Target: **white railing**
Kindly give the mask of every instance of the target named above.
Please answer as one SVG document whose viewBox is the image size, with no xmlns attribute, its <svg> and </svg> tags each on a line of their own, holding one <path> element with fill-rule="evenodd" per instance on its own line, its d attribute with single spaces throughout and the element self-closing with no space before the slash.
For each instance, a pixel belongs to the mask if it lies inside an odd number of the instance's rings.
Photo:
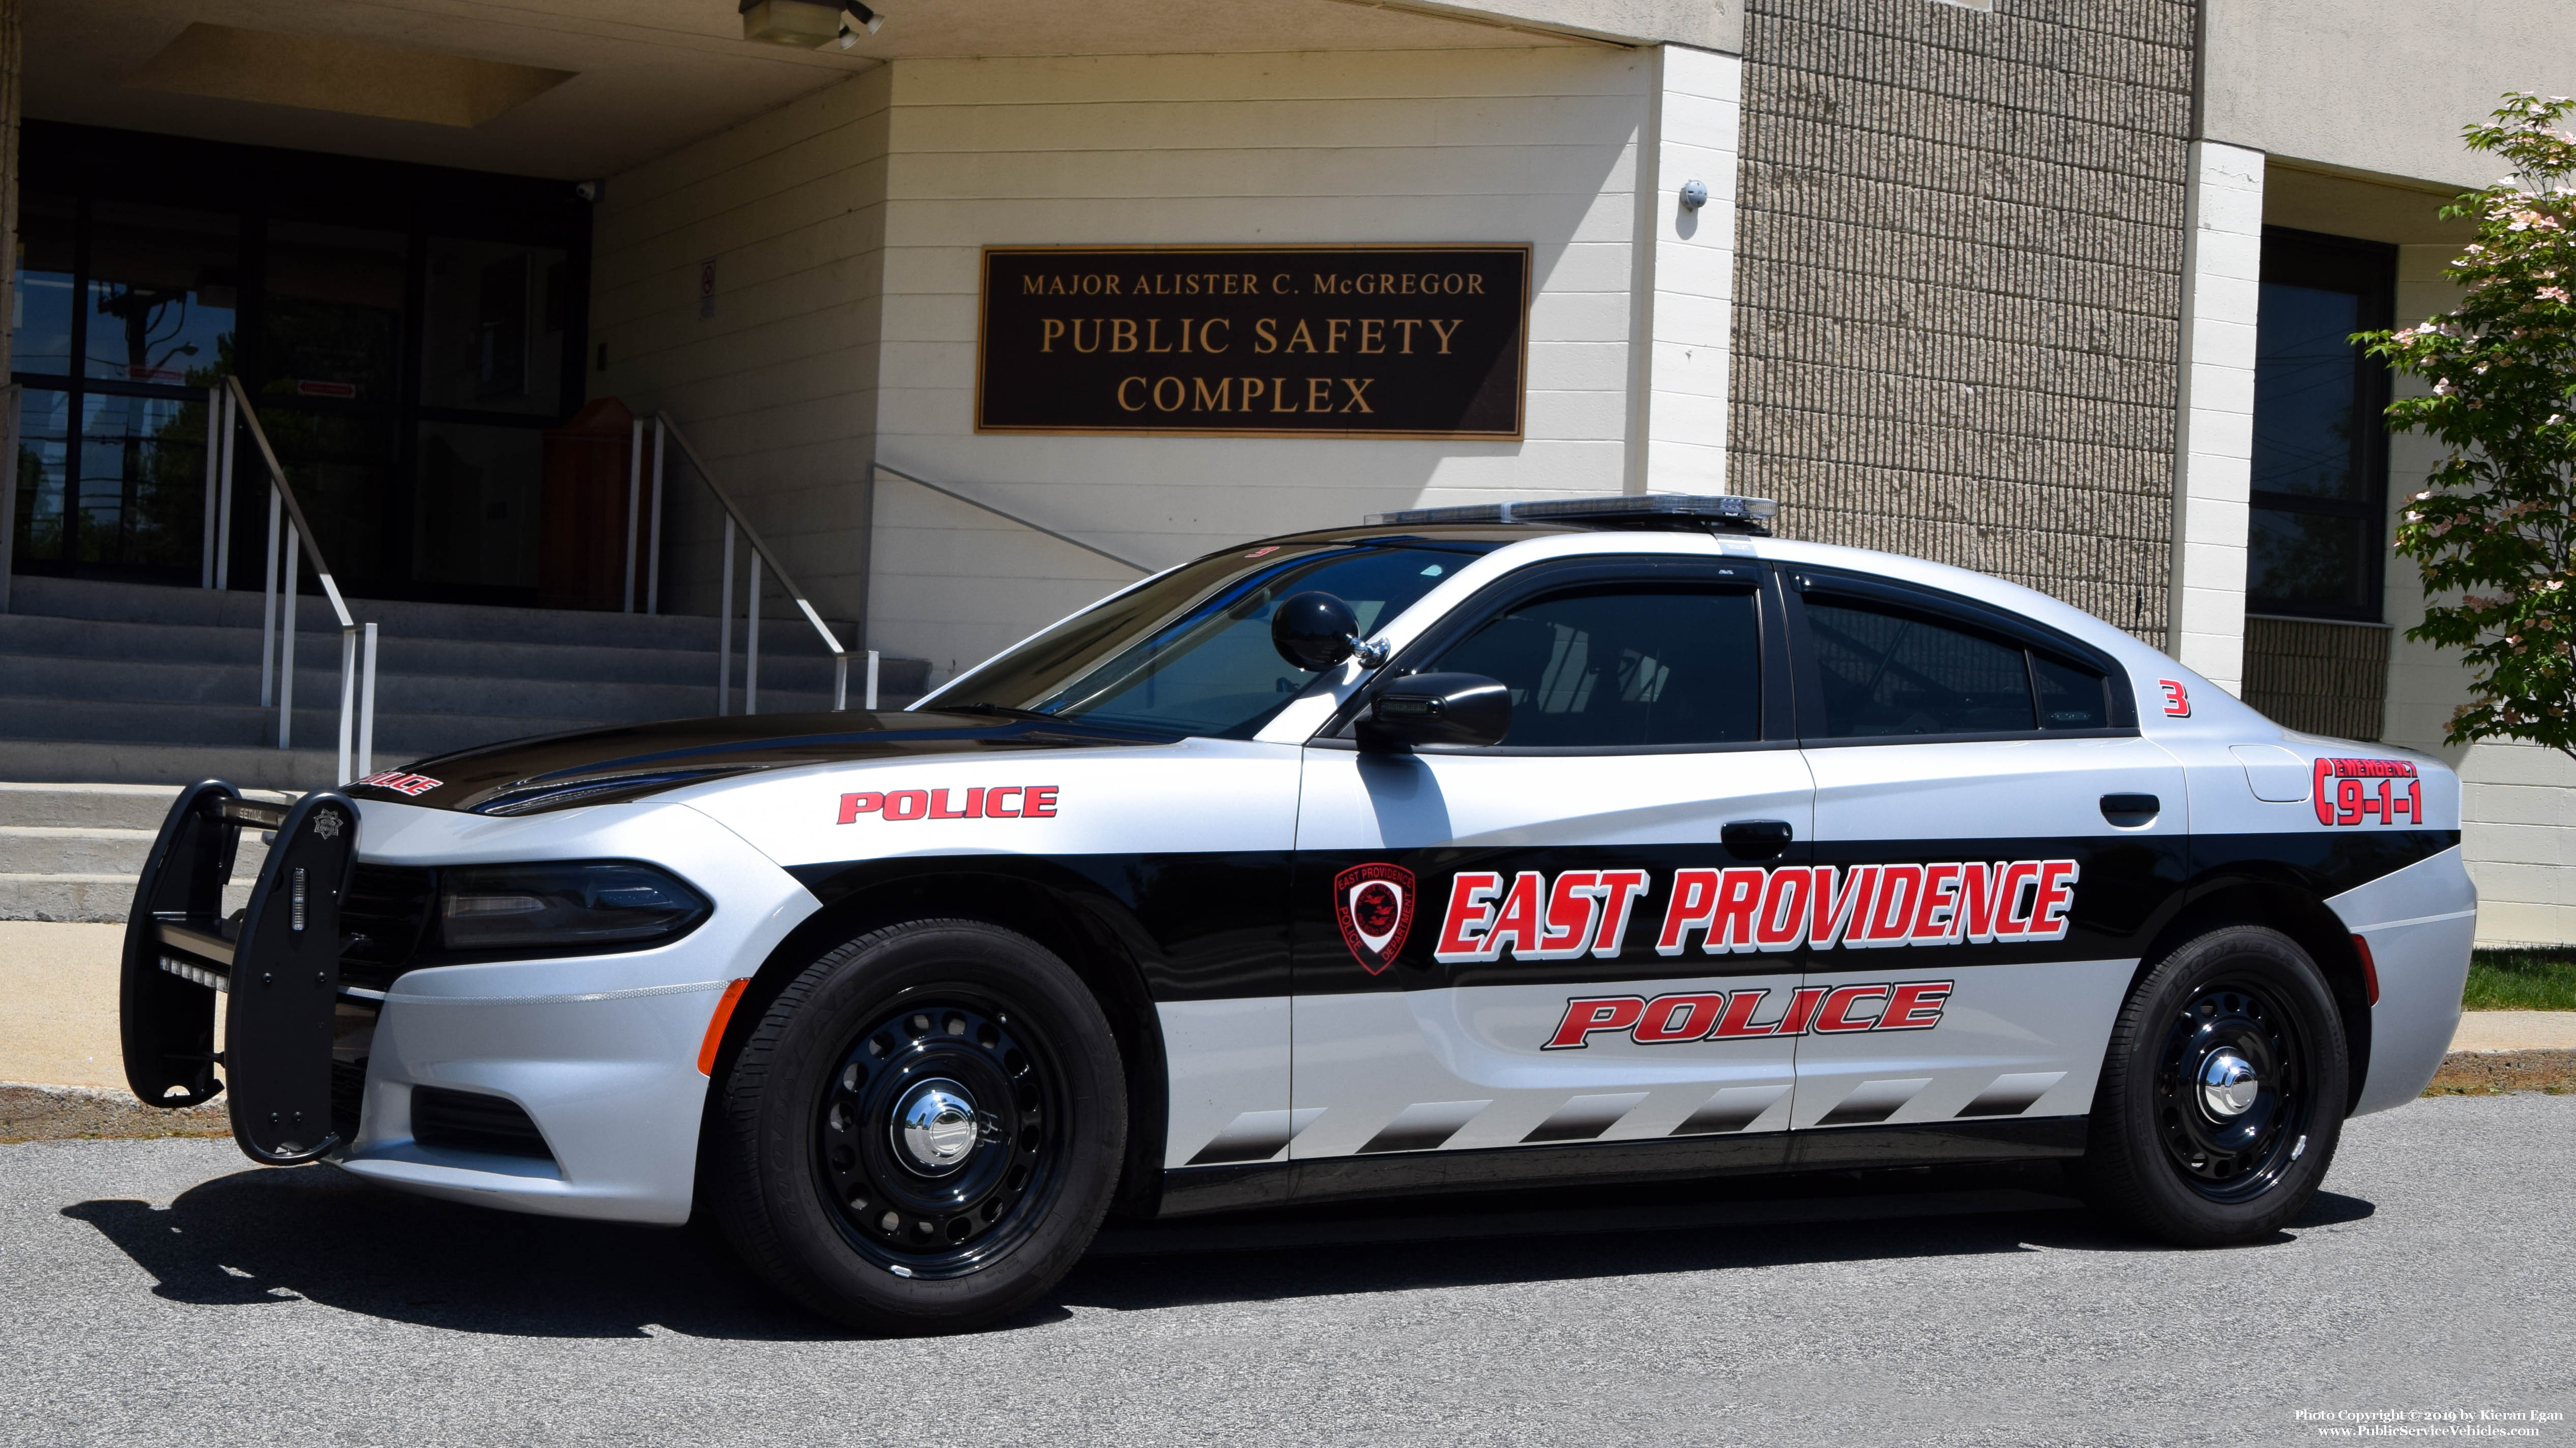
<svg viewBox="0 0 2576 1448">
<path fill-rule="evenodd" d="M 737 536 L 748 545 L 743 714 L 756 714 L 761 620 L 762 571 L 764 563 L 830 652 L 834 663 L 833 711 L 846 710 L 850 653 L 741 513 L 676 424 L 663 412 L 654 415 L 653 516 L 659 527 L 664 439 L 676 445 L 724 512 L 720 588 L 717 715 L 730 713 L 731 685 L 732 616 Z M 634 436 L 638 451 L 630 457 L 628 587 L 630 610 L 636 561 L 634 538 L 642 425 L 639 420 Z M 878 653 L 871 649 L 865 654 L 864 709 L 877 708 Z M 658 611 L 658 537 L 647 565 L 647 611 Z"/>
<path fill-rule="evenodd" d="M 221 588 L 228 583 L 233 435 L 236 424 L 246 427 L 269 473 L 269 512 L 262 627 L 261 706 L 278 708 L 277 748 L 288 749 L 292 745 L 299 562 L 307 557 L 340 628 L 342 646 L 337 779 L 345 782 L 371 774 L 378 634 L 376 623 L 354 620 L 249 398 L 236 377 L 227 377 L 219 390 L 221 421 L 209 413 L 209 473 L 216 473 L 220 500 L 215 510 L 213 556 L 203 571 L 210 586 Z M 283 577 L 281 586 L 281 526 L 283 530 Z"/>
</svg>

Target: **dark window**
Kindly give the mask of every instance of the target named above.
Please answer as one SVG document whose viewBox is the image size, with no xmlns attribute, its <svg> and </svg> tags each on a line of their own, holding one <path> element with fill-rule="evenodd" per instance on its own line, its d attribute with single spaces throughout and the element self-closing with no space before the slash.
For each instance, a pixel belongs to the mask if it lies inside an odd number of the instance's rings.
<svg viewBox="0 0 2576 1448">
<path fill-rule="evenodd" d="M 24 385 L 15 565 L 30 571 L 198 582 L 208 540 L 207 389 L 239 374 L 343 589 L 360 596 L 533 604 L 543 551 L 580 552 L 605 525 L 584 517 L 560 531 L 541 527 L 546 433 L 581 405 L 581 335 L 586 323 L 588 211 L 563 183 L 31 121 L 25 127 L 13 378 Z M 265 547 L 266 477 L 245 434 L 235 449 L 229 577 L 233 588 L 259 588 Z"/>
<path fill-rule="evenodd" d="M 1185 735 L 1250 738 L 1318 676 L 1282 659 L 1271 639 L 1270 620 L 1280 600 L 1312 589 L 1332 593 L 1352 607 L 1362 638 L 1375 633 L 1460 568 L 1495 546 L 1493 541 L 1395 539 L 1290 543 L 1214 554 L 1102 602 L 997 656 L 936 697 L 931 708 L 989 706 Z"/>
<path fill-rule="evenodd" d="M 1748 590 L 1682 586 L 1644 588 L 1618 586 L 1553 593 L 1515 606 L 1446 651 L 1435 668 L 1495 677 L 1510 689 L 1514 708 L 1506 746 L 1611 748 L 1748 742 L 1760 738 L 1760 639 L 1756 597 Z"/>
<path fill-rule="evenodd" d="M 1824 718 L 1817 737 L 1848 738 L 2000 734 L 2107 729 L 2114 725 L 2110 680 L 2099 670 L 1951 620 L 1890 604 L 1809 594 L 1803 610 L 1821 684 Z"/>
<path fill-rule="evenodd" d="M 1809 635 L 1821 676 L 1827 737 L 1862 737 L 2031 731 L 2035 726 L 2030 675 L 2022 648 L 1911 611 L 1809 596 L 1805 606 Z"/>
<path fill-rule="evenodd" d="M 2031 673 L 2037 692 L 2040 727 L 2045 730 L 2098 729 L 2110 727 L 2108 680 L 2100 673 L 2035 652 L 2030 655 Z"/>
<path fill-rule="evenodd" d="M 2248 607 L 2255 612 L 2375 621 L 2379 618 L 2386 455 L 2387 372 L 2348 340 L 2354 332 L 2386 327 L 2393 310 L 2394 248 L 2273 228 L 2264 234 L 2258 320 L 2248 561 Z"/>
</svg>

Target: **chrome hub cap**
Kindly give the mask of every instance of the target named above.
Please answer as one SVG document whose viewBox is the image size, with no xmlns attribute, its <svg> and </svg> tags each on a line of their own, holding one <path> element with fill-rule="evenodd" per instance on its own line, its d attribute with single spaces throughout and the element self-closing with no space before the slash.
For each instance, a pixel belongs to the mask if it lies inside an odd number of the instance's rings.
<svg viewBox="0 0 2576 1448">
<path fill-rule="evenodd" d="M 944 1176 L 962 1167 L 977 1145 L 980 1133 L 974 1103 L 964 1087 L 952 1079 L 936 1078 L 915 1084 L 902 1099 L 894 1113 L 893 1132 L 900 1158 L 908 1168 L 925 1176 Z"/>
<path fill-rule="evenodd" d="M 2204 1060 L 2199 1075 L 2200 1098 L 2205 1108 L 2213 1119 L 2225 1121 L 2242 1115 L 2258 1100 L 2261 1085 L 2254 1067 L 2234 1050 L 2221 1049 L 2211 1052 Z"/>
</svg>

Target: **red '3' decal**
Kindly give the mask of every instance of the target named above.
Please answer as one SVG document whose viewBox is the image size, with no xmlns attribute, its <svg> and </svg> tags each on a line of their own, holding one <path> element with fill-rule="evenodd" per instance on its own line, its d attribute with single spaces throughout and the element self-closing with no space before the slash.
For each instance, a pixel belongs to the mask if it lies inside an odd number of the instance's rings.
<svg viewBox="0 0 2576 1448">
<path fill-rule="evenodd" d="M 2164 695 L 2163 713 L 2168 717 L 2189 717 L 2192 712 L 2185 687 L 2181 681 L 2170 679 L 2160 679 L 2158 684 Z"/>
</svg>

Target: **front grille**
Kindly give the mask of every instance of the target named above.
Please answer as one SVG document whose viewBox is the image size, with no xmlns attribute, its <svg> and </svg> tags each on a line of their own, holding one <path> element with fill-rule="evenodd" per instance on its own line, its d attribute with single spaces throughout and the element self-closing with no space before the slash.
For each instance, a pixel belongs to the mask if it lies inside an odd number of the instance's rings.
<svg viewBox="0 0 2576 1448">
<path fill-rule="evenodd" d="M 422 1146 L 550 1160 L 554 1157 L 535 1124 L 520 1106 L 504 1098 L 487 1094 L 418 1086 L 412 1092 L 412 1123 L 414 1139 Z"/>
<path fill-rule="evenodd" d="M 350 886 L 341 908 L 342 943 L 340 973 L 343 985 L 378 991 L 387 990 L 419 950 L 428 927 L 435 886 L 435 871 L 425 868 L 388 866 L 361 862 L 354 867 Z"/>
</svg>

